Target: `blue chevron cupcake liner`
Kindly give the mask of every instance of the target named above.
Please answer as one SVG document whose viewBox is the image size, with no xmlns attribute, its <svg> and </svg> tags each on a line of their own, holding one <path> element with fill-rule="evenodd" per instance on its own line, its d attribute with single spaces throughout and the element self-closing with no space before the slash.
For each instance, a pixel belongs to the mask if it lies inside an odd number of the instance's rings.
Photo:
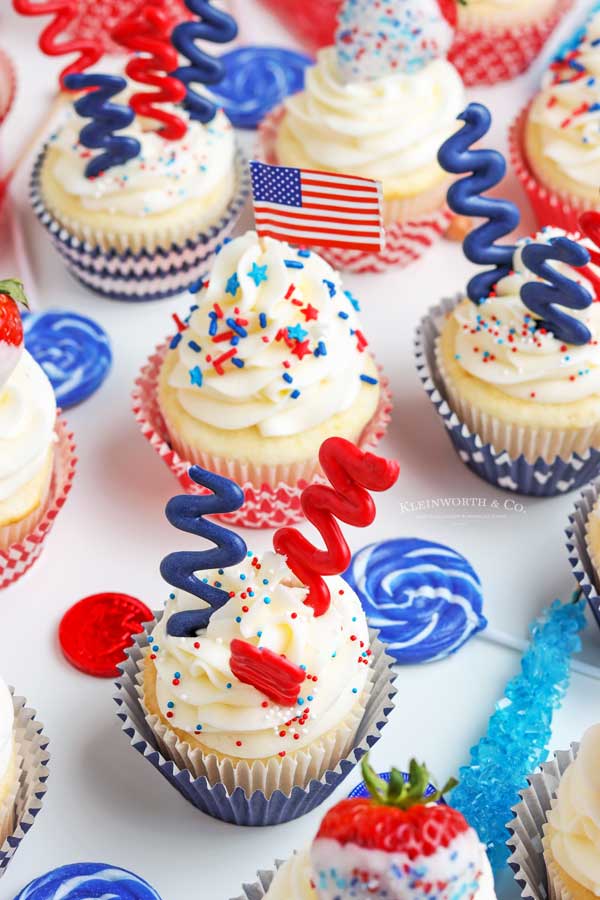
<svg viewBox="0 0 600 900">
<path fill-rule="evenodd" d="M 562 495 L 581 488 L 600 474 L 600 451 L 592 448 L 583 455 L 574 453 L 567 460 L 557 456 L 551 463 L 539 458 L 533 464 L 522 455 L 514 459 L 503 449 L 497 450 L 491 443 L 486 443 L 460 420 L 449 404 L 447 393 L 436 361 L 435 346 L 445 320 L 463 297 L 459 295 L 453 298 L 444 299 L 422 319 L 415 336 L 415 356 L 417 370 L 425 391 L 442 419 L 450 439 L 459 457 L 471 471 L 487 482 L 503 490 L 536 497 L 548 497 Z"/>
<path fill-rule="evenodd" d="M 12 831 L 0 846 L 0 879 L 25 837 L 33 825 L 41 809 L 47 787 L 49 754 L 48 749 L 48 740 L 43 733 L 43 726 L 37 721 L 35 711 L 26 707 L 25 699 L 14 695 L 14 690 L 10 688 L 14 708 L 17 757 L 20 774 L 14 802 L 14 823 Z"/>
<path fill-rule="evenodd" d="M 574 509 L 569 518 L 569 524 L 566 530 L 566 544 L 569 560 L 573 573 L 590 605 L 592 611 L 600 628 L 600 575 L 596 571 L 588 549 L 586 537 L 588 519 L 600 495 L 600 481 L 586 486 L 576 501 Z"/>
<path fill-rule="evenodd" d="M 260 789 L 249 794 L 239 785 L 229 792 L 223 783 L 210 783 L 206 776 L 197 777 L 188 769 L 183 767 L 185 761 L 165 757 L 168 751 L 148 722 L 148 715 L 143 705 L 143 667 L 147 636 L 143 633 L 137 636 L 121 668 L 122 674 L 116 684 L 118 691 L 114 698 L 118 708 L 117 714 L 122 723 L 122 729 L 133 747 L 194 806 L 205 814 L 229 823 L 244 826 L 267 826 L 281 824 L 303 816 L 322 804 L 337 788 L 360 760 L 377 742 L 394 706 L 394 698 L 397 692 L 394 683 L 396 677 L 392 669 L 393 661 L 387 654 L 375 631 L 370 631 L 372 655 L 372 670 L 373 686 L 351 750 L 333 770 L 329 770 L 319 779 L 313 779 L 304 787 L 294 786 L 288 794 L 277 788 L 269 797 Z"/>
<path fill-rule="evenodd" d="M 125 301 L 147 301 L 166 298 L 187 291 L 207 272 L 211 258 L 218 248 L 234 229 L 250 192 L 250 177 L 245 157 L 238 151 L 236 158 L 236 175 L 237 187 L 233 198 L 219 222 L 207 231 L 187 240 L 182 244 L 174 243 L 165 248 L 159 247 L 153 250 L 125 251 L 110 250 L 73 236 L 47 209 L 41 193 L 40 178 L 46 152 L 45 147 L 35 161 L 30 184 L 30 200 L 36 216 L 46 229 L 55 248 L 61 256 L 69 272 L 83 285 L 94 292 L 110 299 Z"/>
</svg>

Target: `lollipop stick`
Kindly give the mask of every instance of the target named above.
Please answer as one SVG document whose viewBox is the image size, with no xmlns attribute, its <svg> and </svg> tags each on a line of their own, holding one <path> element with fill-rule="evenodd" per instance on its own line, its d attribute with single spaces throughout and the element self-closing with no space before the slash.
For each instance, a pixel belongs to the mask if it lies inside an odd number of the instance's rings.
<svg viewBox="0 0 600 900">
<path fill-rule="evenodd" d="M 475 636 L 487 642 L 523 653 L 531 646 L 529 642 L 515 637 L 505 632 L 489 627 L 479 633 Z M 570 666 L 572 671 L 585 676 L 596 680 L 600 680 L 600 668 L 576 660 L 572 660 Z"/>
</svg>

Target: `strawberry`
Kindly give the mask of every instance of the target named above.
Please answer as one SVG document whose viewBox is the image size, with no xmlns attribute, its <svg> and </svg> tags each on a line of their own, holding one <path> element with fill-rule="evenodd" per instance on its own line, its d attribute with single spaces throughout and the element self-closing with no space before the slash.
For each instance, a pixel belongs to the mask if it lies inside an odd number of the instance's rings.
<svg viewBox="0 0 600 900">
<path fill-rule="evenodd" d="M 316 839 L 332 839 L 341 845 L 352 844 L 362 849 L 405 854 L 412 861 L 418 858 L 432 856 L 438 849 L 448 847 L 457 836 L 468 830 L 469 826 L 461 814 L 447 805 L 436 805 L 444 792 L 454 788 L 456 780 L 450 780 L 441 791 L 425 796 L 430 776 L 425 766 L 421 766 L 413 759 L 410 764 L 409 781 L 405 782 L 401 772 L 393 768 L 389 784 L 377 776 L 365 758 L 363 762 L 363 777 L 372 797 L 349 799 L 341 802 L 326 814 Z"/>
<path fill-rule="evenodd" d="M 457 4 L 460 0 L 437 0 L 442 14 L 452 28 L 456 29 L 458 21 L 458 13 Z"/>
<path fill-rule="evenodd" d="M 4 385 L 12 373 L 18 362 L 23 348 L 24 337 L 19 305 L 28 306 L 27 299 L 24 293 L 22 283 L 15 279 L 7 279 L 0 282 L 0 387 Z"/>
</svg>

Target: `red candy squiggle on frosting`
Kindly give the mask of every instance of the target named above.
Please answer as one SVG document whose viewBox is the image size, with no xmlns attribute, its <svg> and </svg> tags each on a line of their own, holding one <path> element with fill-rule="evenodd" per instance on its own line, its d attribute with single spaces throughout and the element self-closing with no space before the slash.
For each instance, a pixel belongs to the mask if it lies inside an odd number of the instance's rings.
<svg viewBox="0 0 600 900">
<path fill-rule="evenodd" d="M 589 211 L 582 214 L 579 219 L 579 225 L 582 233 L 594 243 L 600 249 L 600 214 L 596 211 Z M 593 285 L 595 296 L 594 298 L 596 302 L 600 301 L 600 276 L 592 270 L 590 266 L 580 269 L 582 275 Z M 600 250 L 587 248 L 590 254 L 591 262 L 596 266 L 600 266 Z"/>
<path fill-rule="evenodd" d="M 79 57 L 62 71 L 60 77 L 61 85 L 64 89 L 64 80 L 69 74 L 81 73 L 97 63 L 103 57 L 103 50 L 100 42 L 81 39 L 65 40 L 57 41 L 57 37 L 68 28 L 78 15 L 78 4 L 77 0 L 22 0 L 13 0 L 13 5 L 16 12 L 24 16 L 55 15 L 54 19 L 44 29 L 39 39 L 39 46 L 43 53 L 49 56 L 59 56 L 78 52 Z"/>
<path fill-rule="evenodd" d="M 160 4 L 154 5 L 150 2 L 137 10 L 114 28 L 112 35 L 114 41 L 131 52 L 144 54 L 129 60 L 126 69 L 127 75 L 135 82 L 157 88 L 157 91 L 136 92 L 128 102 L 137 115 L 158 121 L 161 125 L 159 133 L 166 140 L 181 140 L 187 132 L 187 125 L 183 119 L 157 105 L 163 103 L 179 103 L 186 97 L 186 87 L 182 82 L 168 74 L 178 67 L 179 61 L 178 53 L 170 41 L 172 26 L 171 20 Z"/>
<path fill-rule="evenodd" d="M 336 519 L 357 527 L 366 527 L 372 523 L 376 514 L 375 504 L 368 491 L 383 491 L 389 489 L 397 480 L 399 473 L 399 463 L 363 451 L 345 439 L 335 437 L 328 439 L 322 444 L 319 455 L 321 466 L 331 485 L 311 485 L 303 491 L 301 502 L 305 516 L 320 532 L 326 545 L 326 550 L 317 549 L 296 528 L 284 527 L 275 532 L 273 542 L 275 551 L 287 557 L 287 566 L 310 591 L 304 603 L 312 607 L 316 617 L 325 614 L 330 606 L 330 592 L 322 576 L 341 574 L 347 569 L 351 559 L 351 553 Z"/>
<path fill-rule="evenodd" d="M 231 643 L 230 667 L 233 675 L 242 683 L 252 685 L 275 703 L 285 706 L 295 705 L 300 692 L 300 687 L 306 677 L 306 672 L 282 656 L 275 653 L 267 648 L 260 648 L 240 639 L 234 639 Z"/>
</svg>

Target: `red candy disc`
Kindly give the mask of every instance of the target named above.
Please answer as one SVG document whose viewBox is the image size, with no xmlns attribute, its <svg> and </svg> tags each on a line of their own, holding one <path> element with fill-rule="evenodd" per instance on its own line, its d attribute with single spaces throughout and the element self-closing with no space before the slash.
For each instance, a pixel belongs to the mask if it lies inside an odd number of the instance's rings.
<svg viewBox="0 0 600 900">
<path fill-rule="evenodd" d="M 138 599 L 125 594 L 107 592 L 90 596 L 81 600 L 67 611 L 59 625 L 59 641 L 64 655 L 70 664 L 87 674 L 97 677 L 115 677 L 119 675 L 118 665 L 125 660 L 125 649 L 132 643 L 132 636 L 142 631 L 142 625 L 154 618 L 150 609 Z"/>
</svg>

